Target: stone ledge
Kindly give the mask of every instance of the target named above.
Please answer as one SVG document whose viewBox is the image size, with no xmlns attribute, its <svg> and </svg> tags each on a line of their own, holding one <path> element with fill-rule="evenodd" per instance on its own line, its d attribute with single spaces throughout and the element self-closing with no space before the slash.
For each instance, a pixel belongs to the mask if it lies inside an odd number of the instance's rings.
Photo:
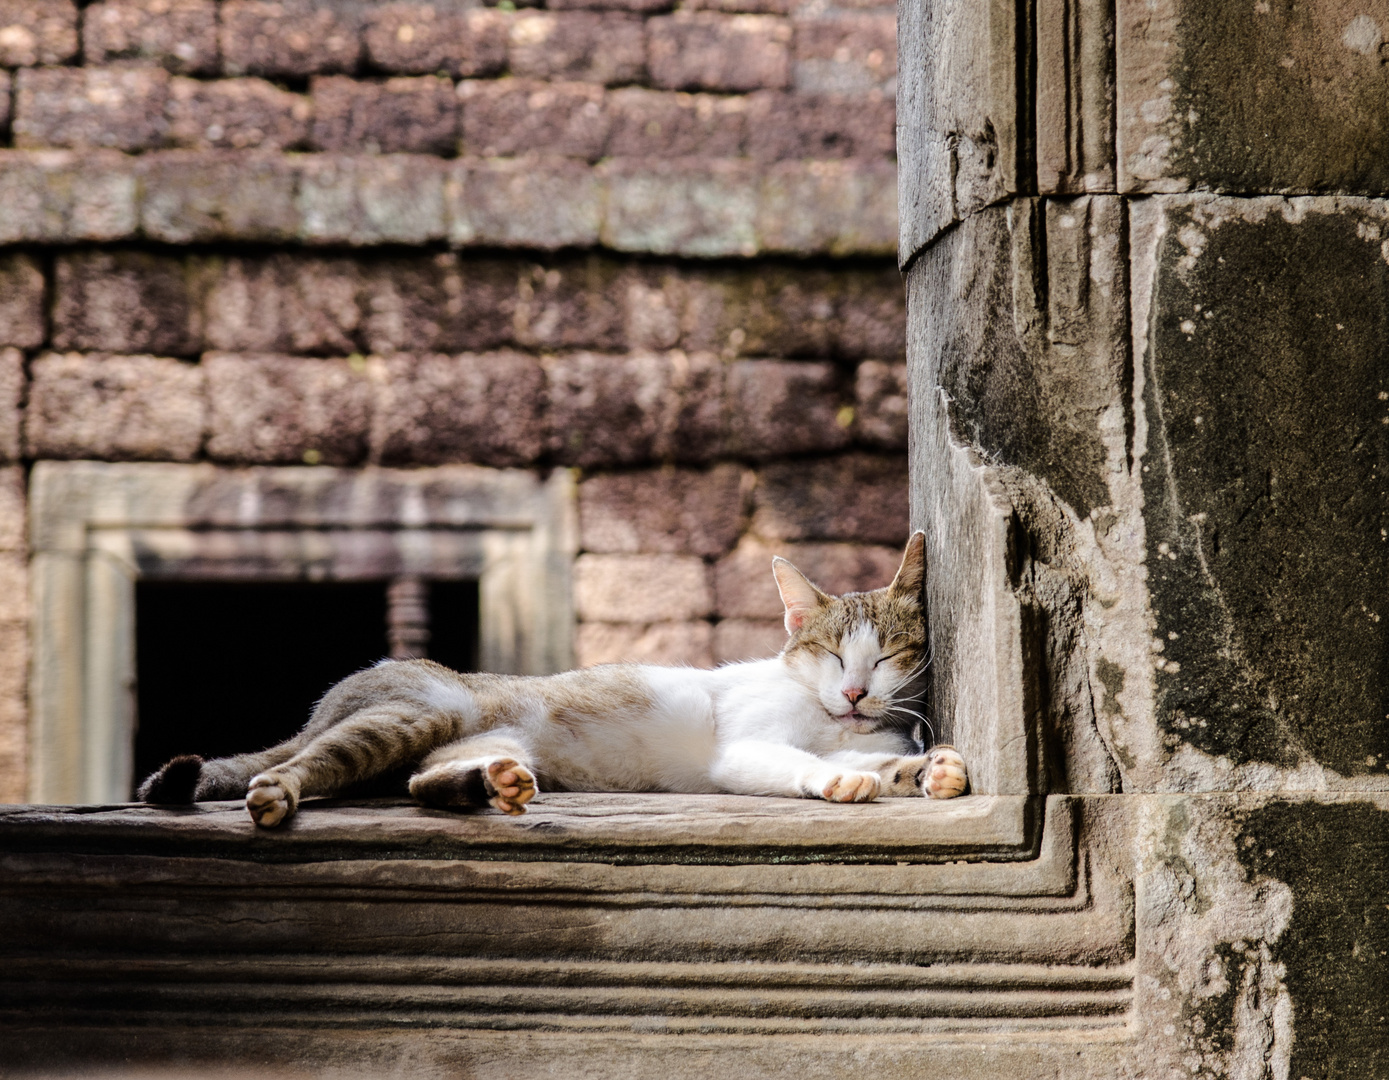
<svg viewBox="0 0 1389 1080">
<path fill-rule="evenodd" d="M 866 805 L 838 805 L 795 799 L 720 795 L 546 793 L 520 819 L 492 812 L 454 813 L 425 809 L 407 800 L 310 800 L 287 826 L 273 831 L 255 829 L 240 802 L 202 803 L 186 810 L 127 805 L 67 807 L 0 807 L 0 856 L 50 854 L 247 860 L 260 863 L 312 863 L 348 860 L 533 860 L 619 864 L 857 863 L 942 862 L 965 858 L 994 861 L 1035 858 L 1033 815 L 1025 797 L 969 796 L 954 800 L 892 799 Z"/>
<path fill-rule="evenodd" d="M 595 166 L 554 158 L 461 159 L 450 161 L 410 154 L 350 155 L 166 151 L 135 156 L 112 152 L 0 150 L 0 243 L 106 241 L 141 238 L 175 244 L 229 241 L 348 245 L 447 243 L 455 247 L 543 249 L 606 247 L 616 251 L 699 257 L 748 257 L 766 254 L 854 256 L 891 254 L 896 248 L 896 166 L 890 162 L 832 161 L 784 162 L 765 168 L 743 160 L 674 159 L 656 162 L 612 159 Z"/>
<path fill-rule="evenodd" d="M 158 1060 L 168 1032 L 185 1031 L 187 1060 L 225 1058 L 229 1040 L 287 1051 L 304 1039 L 302 1061 L 326 1063 L 332 1040 L 379 1040 L 384 1032 L 411 1033 L 422 1049 L 464 1033 L 557 1033 L 578 1041 L 647 1031 L 694 1036 L 845 1036 L 872 1041 L 893 1036 L 1125 1034 L 1134 1001 L 1134 966 L 1126 888 L 1086 832 L 1108 833 L 1103 810 L 1086 826 L 1073 799 L 1054 796 L 1028 828 L 1038 845 L 1009 862 L 976 846 L 1009 835 L 1008 818 L 1042 801 L 975 796 L 948 803 L 905 799 L 864 806 L 729 796 L 553 794 L 518 821 L 493 813 L 443 814 L 393 802 L 307 804 L 288 830 L 257 832 L 236 803 L 205 804 L 183 812 L 131 806 L 14 808 L 0 812 L 0 918 L 13 931 L 0 946 L 0 1049 L 10 1060 L 39 1062 L 43 1045 L 65 1047 L 77 1060 L 108 1060 L 130 1030 L 151 1038 L 129 1060 Z"/>
</svg>

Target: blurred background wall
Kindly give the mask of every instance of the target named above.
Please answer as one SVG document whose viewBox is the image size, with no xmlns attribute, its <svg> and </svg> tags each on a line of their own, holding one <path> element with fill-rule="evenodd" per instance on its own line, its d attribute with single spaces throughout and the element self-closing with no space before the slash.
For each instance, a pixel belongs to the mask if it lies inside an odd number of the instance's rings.
<svg viewBox="0 0 1389 1080">
<path fill-rule="evenodd" d="M 781 552 L 834 592 L 886 583 L 907 530 L 903 284 L 896 269 L 895 24 L 894 8 L 867 0 L 692 0 L 557 0 L 544 9 L 462 3 L 261 2 L 257 0 L 0 0 L 0 454 L 0 801 L 25 799 L 29 750 L 26 495 L 32 464 L 47 459 L 337 467 L 578 469 L 579 553 L 573 568 L 577 663 L 635 659 L 703 665 L 775 652 L 783 636 L 768 560 Z M 197 618 L 185 615 L 179 632 L 197 640 Z"/>
</svg>

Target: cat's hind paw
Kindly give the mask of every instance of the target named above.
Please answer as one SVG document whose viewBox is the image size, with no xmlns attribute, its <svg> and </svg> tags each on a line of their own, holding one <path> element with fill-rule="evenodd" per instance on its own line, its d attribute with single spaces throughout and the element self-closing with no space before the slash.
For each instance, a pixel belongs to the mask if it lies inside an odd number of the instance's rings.
<svg viewBox="0 0 1389 1080">
<path fill-rule="evenodd" d="M 820 796 L 829 801 L 842 802 L 863 802 L 872 801 L 877 798 L 881 788 L 880 778 L 874 773 L 851 771 L 832 776 L 821 788 Z"/>
<path fill-rule="evenodd" d="M 930 798 L 943 799 L 956 797 L 965 793 L 968 786 L 968 772 L 963 758 L 952 746 L 940 745 L 932 748 L 927 755 L 927 765 L 922 782 L 923 793 Z"/>
<path fill-rule="evenodd" d="M 251 779 L 246 798 L 247 809 L 256 825 L 267 828 L 276 826 L 294 813 L 297 806 L 297 792 L 293 786 L 280 777 L 269 774 L 261 774 Z"/>
<path fill-rule="evenodd" d="M 519 815 L 537 792 L 536 780 L 530 770 L 512 758 L 502 757 L 484 761 L 449 761 L 433 766 L 412 778 L 409 785 L 412 796 L 426 806 L 447 809 L 489 806 L 511 815 Z"/>
</svg>

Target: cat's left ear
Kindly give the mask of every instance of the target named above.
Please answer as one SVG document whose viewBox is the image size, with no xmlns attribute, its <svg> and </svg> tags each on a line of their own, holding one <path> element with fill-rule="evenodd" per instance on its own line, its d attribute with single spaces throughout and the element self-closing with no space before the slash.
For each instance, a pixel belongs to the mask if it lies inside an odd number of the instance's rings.
<svg viewBox="0 0 1389 1080">
<path fill-rule="evenodd" d="M 795 633 L 822 604 L 830 599 L 788 561 L 780 557 L 773 557 L 773 572 L 785 610 L 785 624 L 788 634 Z"/>
<path fill-rule="evenodd" d="M 888 591 L 896 598 L 917 605 L 921 603 L 925 569 L 924 532 L 918 530 L 908 540 L 901 565 Z"/>
</svg>

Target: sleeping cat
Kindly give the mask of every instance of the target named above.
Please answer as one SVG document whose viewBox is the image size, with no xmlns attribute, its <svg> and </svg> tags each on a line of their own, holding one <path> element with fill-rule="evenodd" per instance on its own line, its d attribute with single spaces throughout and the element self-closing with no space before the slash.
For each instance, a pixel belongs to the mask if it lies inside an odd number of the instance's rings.
<svg viewBox="0 0 1389 1080">
<path fill-rule="evenodd" d="M 828 597 L 783 558 L 772 561 L 790 639 L 779 657 L 706 670 L 621 663 L 541 677 L 460 674 L 428 660 L 385 661 L 342 680 L 325 695 L 300 734 L 267 751 L 205 762 L 196 757 L 176 757 L 144 781 L 138 797 L 156 805 L 245 796 L 250 815 L 259 826 L 275 826 L 294 814 L 302 797 L 327 796 L 403 766 L 413 769 L 408 789 L 418 802 L 436 808 L 491 807 L 517 815 L 540 790 L 718 792 L 864 802 L 885 795 L 959 796 L 966 789 L 966 765 L 953 748 L 941 745 L 921 755 L 908 732 L 908 699 L 927 662 L 922 592 L 925 538 L 919 532 L 909 540 L 900 569 L 888 588 Z"/>
</svg>

